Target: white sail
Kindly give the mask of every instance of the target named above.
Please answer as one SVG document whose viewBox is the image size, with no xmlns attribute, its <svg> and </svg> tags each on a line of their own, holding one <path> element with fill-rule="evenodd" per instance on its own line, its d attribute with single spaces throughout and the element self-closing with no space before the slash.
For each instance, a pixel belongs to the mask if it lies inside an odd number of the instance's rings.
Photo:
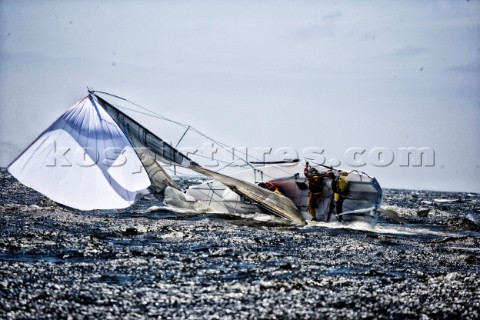
<svg viewBox="0 0 480 320">
<path fill-rule="evenodd" d="M 123 133 L 107 112 L 100 107 L 93 96 L 88 96 L 76 104 L 65 113 L 34 141 L 8 168 L 9 172 L 22 183 L 38 191 L 57 202 L 71 207 L 83 210 L 124 208 L 129 206 L 137 199 L 146 193 L 146 189 L 151 183 L 148 176 L 130 143 Z"/>
</svg>

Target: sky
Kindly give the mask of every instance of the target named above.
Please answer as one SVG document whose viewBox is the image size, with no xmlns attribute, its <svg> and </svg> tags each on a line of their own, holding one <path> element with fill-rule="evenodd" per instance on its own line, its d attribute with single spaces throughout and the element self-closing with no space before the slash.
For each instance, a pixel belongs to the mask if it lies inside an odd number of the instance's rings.
<svg viewBox="0 0 480 320">
<path fill-rule="evenodd" d="M 87 94 L 87 87 L 116 94 L 165 116 L 185 123 L 234 147 L 245 147 L 253 154 L 264 148 L 273 148 L 265 160 L 279 160 L 285 150 L 295 150 L 300 159 L 311 158 L 347 169 L 356 169 L 375 176 L 383 187 L 448 191 L 480 192 L 480 1 L 147 1 L 0 1 L 0 166 L 6 166 L 61 114 Z M 136 119 L 164 139 L 177 142 L 184 128 L 174 128 L 157 119 L 132 113 Z M 426 151 L 422 164 L 412 160 L 406 163 L 404 147 Z M 180 147 L 200 148 L 201 142 L 189 142 L 187 138 Z"/>
</svg>

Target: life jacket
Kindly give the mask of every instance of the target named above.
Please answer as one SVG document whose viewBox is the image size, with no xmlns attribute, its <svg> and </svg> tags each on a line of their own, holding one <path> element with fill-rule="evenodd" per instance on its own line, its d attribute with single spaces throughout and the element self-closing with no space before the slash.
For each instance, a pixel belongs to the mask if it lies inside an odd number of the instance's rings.
<svg viewBox="0 0 480 320">
<path fill-rule="evenodd" d="M 345 195 L 348 191 L 349 186 L 346 178 L 348 174 L 349 173 L 341 173 L 339 176 L 335 177 L 333 181 L 332 182 L 332 190 L 336 193 L 341 195 Z"/>
<path fill-rule="evenodd" d="M 309 182 L 309 190 L 314 193 L 321 192 L 323 191 L 324 181 L 325 176 L 326 178 L 326 174 L 322 173 L 310 175 L 307 176 L 307 178 Z"/>
</svg>

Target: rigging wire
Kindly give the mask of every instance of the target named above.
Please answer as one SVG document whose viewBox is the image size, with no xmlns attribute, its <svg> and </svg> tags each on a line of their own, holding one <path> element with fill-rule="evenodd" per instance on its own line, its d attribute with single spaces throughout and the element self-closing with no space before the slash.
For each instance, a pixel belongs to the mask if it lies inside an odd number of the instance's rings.
<svg viewBox="0 0 480 320">
<path fill-rule="evenodd" d="M 237 157 L 237 159 L 242 160 L 246 165 L 250 166 L 253 170 L 262 171 L 262 170 L 255 168 L 252 163 L 245 159 L 235 154 L 234 148 L 220 141 L 209 136 L 198 130 L 190 125 L 179 122 L 166 117 L 125 98 L 103 91 L 89 90 L 89 92 L 94 93 L 98 93 L 103 94 L 122 100 L 139 108 L 147 112 L 144 112 L 115 104 L 113 105 L 116 107 L 122 108 L 130 111 L 149 116 L 172 123 L 180 126 L 186 129 L 184 133 L 177 144 L 178 145 L 188 131 L 192 131 L 216 144 L 222 148 L 222 149 L 231 154 L 233 158 Z M 240 150 L 236 150 L 238 153 L 244 155 L 247 159 L 248 154 Z M 286 173 L 289 171 L 284 170 L 280 167 L 276 167 L 280 170 Z M 261 161 L 261 159 L 255 157 L 249 156 L 252 158 Z M 214 160 L 220 162 L 227 163 L 229 162 L 218 160 Z M 219 170 L 219 171 L 229 166 L 228 165 Z M 268 177 L 273 178 L 266 174 L 264 174 Z M 194 154 L 193 155 L 199 156 L 201 155 Z M 210 158 L 203 156 L 206 158 L 210 159 Z M 233 164 L 236 160 L 232 162 Z"/>
<path fill-rule="evenodd" d="M 185 136 L 188 131 L 190 128 L 190 126 L 188 126 L 188 127 L 183 134 L 175 146 L 176 149 L 180 143 Z"/>
</svg>

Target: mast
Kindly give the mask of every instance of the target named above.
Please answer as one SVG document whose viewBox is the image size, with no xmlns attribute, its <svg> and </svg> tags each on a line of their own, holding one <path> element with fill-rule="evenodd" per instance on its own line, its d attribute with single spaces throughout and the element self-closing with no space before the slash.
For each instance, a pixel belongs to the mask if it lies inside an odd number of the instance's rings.
<svg viewBox="0 0 480 320">
<path fill-rule="evenodd" d="M 133 146 L 149 175 L 152 183 L 161 189 L 169 185 L 169 179 L 174 183 L 157 162 L 156 160 L 173 165 L 177 165 L 205 175 L 219 181 L 227 186 L 239 195 L 244 196 L 255 202 L 259 203 L 261 207 L 272 213 L 288 219 L 296 223 L 303 224 L 306 222 L 295 205 L 289 198 L 275 194 L 253 184 L 209 170 L 200 166 L 185 155 L 141 125 L 130 117 L 103 99 L 97 96 L 93 91 L 89 91 L 92 99 L 96 99 L 101 106 L 113 119 L 119 126 Z M 151 172 L 156 174 L 161 182 L 157 186 Z M 143 159 L 149 159 L 150 167 L 146 165 Z"/>
</svg>

